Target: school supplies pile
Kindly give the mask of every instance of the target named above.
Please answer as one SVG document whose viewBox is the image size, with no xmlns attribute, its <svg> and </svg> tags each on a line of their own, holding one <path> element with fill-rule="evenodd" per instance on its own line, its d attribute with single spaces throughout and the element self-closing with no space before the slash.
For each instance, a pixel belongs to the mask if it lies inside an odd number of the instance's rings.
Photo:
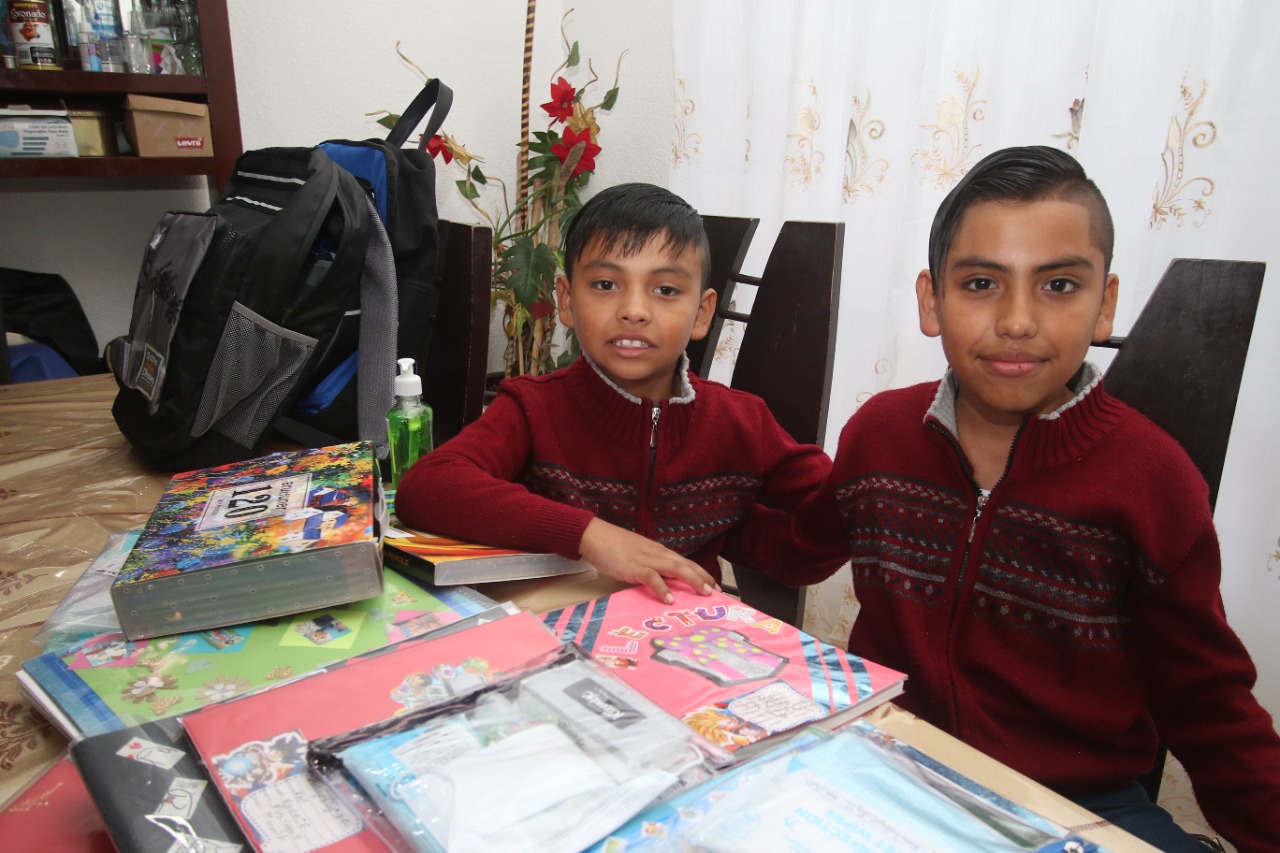
<svg viewBox="0 0 1280 853">
<path fill-rule="evenodd" d="M 859 722 L 832 733 L 811 727 L 784 747 L 770 751 L 645 811 L 589 849 L 589 853 L 666 853 L 673 850 L 841 850 L 852 851 L 945 850 L 951 853 L 1097 853 L 1099 848 L 909 747 L 897 743 L 870 724 Z"/>
<path fill-rule="evenodd" d="M 714 763 L 687 727 L 587 658 L 578 648 L 567 644 L 557 656 L 454 701 L 312 743 L 307 751 L 310 768 L 394 849 L 466 851 L 515 850 L 577 851 L 594 842 L 647 805 L 710 774 Z"/>
<path fill-rule="evenodd" d="M 382 591 L 381 537 L 387 523 L 372 445 L 357 443 L 273 454 L 256 459 L 182 473 L 172 479 L 110 589 L 122 631 L 131 640 L 239 624 L 370 598 Z"/>
<path fill-rule="evenodd" d="M 119 729 L 178 714 L 182 714 L 328 666 L 333 663 L 495 608 L 498 603 L 465 587 L 428 590 L 387 570 L 382 594 L 353 604 L 310 611 L 290 617 L 135 641 L 118 632 L 99 634 L 62 649 L 45 653 L 25 662 L 17 675 L 21 689 L 38 709 L 72 740 L 82 735 Z"/>
<path fill-rule="evenodd" d="M 777 738 L 814 723 L 831 729 L 902 693 L 906 675 L 832 646 L 781 620 L 762 613 L 719 591 L 705 597 L 680 586 L 673 586 L 674 603 L 662 605 L 646 588 L 635 587 L 573 607 L 547 613 L 544 621 L 560 638 L 580 644 L 595 660 L 717 745 L 743 757 L 773 745 Z"/>
</svg>

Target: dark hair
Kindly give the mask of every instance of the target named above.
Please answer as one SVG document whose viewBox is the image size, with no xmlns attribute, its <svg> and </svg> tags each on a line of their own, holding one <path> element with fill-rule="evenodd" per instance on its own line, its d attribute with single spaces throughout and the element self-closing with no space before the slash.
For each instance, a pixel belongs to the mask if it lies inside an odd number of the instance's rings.
<svg viewBox="0 0 1280 853">
<path fill-rule="evenodd" d="M 644 183 L 627 183 L 609 187 L 592 197 L 581 209 L 570 225 L 565 237 L 564 254 L 565 274 L 571 277 L 573 267 L 588 244 L 597 239 L 604 250 L 617 248 L 626 256 L 637 254 L 657 235 L 665 234 L 664 248 L 680 251 L 690 248 L 696 249 L 702 268 L 701 290 L 705 291 L 710 283 L 709 246 L 701 217 L 695 209 L 680 197 L 661 187 Z"/>
<path fill-rule="evenodd" d="M 1085 206 L 1090 216 L 1092 237 L 1103 255 L 1106 270 L 1110 270 L 1114 241 L 1114 226 L 1107 204 L 1096 184 L 1088 178 L 1077 160 L 1060 150 L 1045 146 L 1004 148 L 983 158 L 955 186 L 939 206 L 931 228 L 928 250 L 929 266 L 935 289 L 939 287 L 947 255 L 967 209 L 974 204 L 987 201 L 1029 201 L 1053 199 L 1077 202 Z"/>
</svg>

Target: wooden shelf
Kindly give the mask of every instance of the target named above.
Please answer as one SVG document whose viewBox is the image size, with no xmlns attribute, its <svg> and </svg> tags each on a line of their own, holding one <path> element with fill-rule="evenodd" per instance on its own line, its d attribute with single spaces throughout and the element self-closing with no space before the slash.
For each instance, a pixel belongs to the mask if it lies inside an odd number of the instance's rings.
<svg viewBox="0 0 1280 853">
<path fill-rule="evenodd" d="M 0 72 L 0 96 L 12 101 L 14 93 L 41 95 L 47 97 L 75 97 L 85 94 L 126 94 L 130 93 L 169 96 L 199 95 L 206 96 L 209 89 L 204 76 L 115 73 L 72 71 L 29 71 L 5 69 Z"/>
<path fill-rule="evenodd" d="M 67 158 L 0 158 L 0 178 L 137 177 L 188 175 L 208 175 L 215 190 L 226 184 L 242 146 L 226 0 L 197 0 L 205 73 L 201 75 L 163 75 L 99 72 L 72 70 L 40 71 L 0 69 L 0 102 L 22 104 L 62 99 L 68 108 L 122 110 L 126 94 L 139 94 L 184 99 L 208 105 L 214 157 L 141 158 L 134 156 Z M 79 64 L 68 57 L 64 64 Z"/>
<path fill-rule="evenodd" d="M 0 159 L 0 178 L 104 177 L 134 177 L 204 175 L 209 176 L 216 174 L 217 161 L 212 157 L 179 157 L 147 158 L 132 156 L 84 157 L 8 158 Z"/>
</svg>

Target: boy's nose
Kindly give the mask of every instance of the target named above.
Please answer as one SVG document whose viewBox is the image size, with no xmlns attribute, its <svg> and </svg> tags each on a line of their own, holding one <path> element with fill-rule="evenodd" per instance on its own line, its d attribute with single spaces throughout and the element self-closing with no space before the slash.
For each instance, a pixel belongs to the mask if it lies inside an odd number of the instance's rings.
<svg viewBox="0 0 1280 853">
<path fill-rule="evenodd" d="M 1026 295 L 1015 291 L 1008 293 L 1000 303 L 1000 310 L 996 322 L 996 333 L 1002 337 L 1013 338 L 1024 338 L 1034 336 L 1036 328 L 1032 299 Z"/>
<path fill-rule="evenodd" d="M 644 293 L 639 291 L 633 291 L 626 294 L 621 304 L 620 316 L 625 322 L 639 323 L 646 322 L 649 318 L 649 309 L 647 300 Z"/>
</svg>

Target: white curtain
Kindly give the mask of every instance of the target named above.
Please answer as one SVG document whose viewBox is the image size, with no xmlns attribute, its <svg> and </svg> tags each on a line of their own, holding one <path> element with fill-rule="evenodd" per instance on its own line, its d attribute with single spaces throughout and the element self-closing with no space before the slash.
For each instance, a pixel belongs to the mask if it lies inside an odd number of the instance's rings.
<svg viewBox="0 0 1280 853">
<path fill-rule="evenodd" d="M 846 222 L 836 362 L 826 444 L 833 453 L 839 429 L 862 401 L 878 391 L 939 377 L 945 365 L 939 344 L 918 331 L 913 283 L 925 264 L 928 229 L 938 203 L 964 172 L 985 154 L 1009 145 L 1048 144 L 1074 153 L 1107 196 L 1117 226 L 1115 270 L 1122 281 L 1116 334 L 1128 330 L 1171 258 L 1188 257 L 1267 261 L 1268 267 L 1217 508 L 1228 616 L 1251 650 L 1260 671 L 1258 696 L 1280 718 L 1280 442 L 1275 438 L 1280 409 L 1280 242 L 1274 234 L 1280 183 L 1276 145 L 1280 138 L 1280 4 L 1259 0 L 1069 0 L 896 0 L 892 2 L 683 0 L 674 4 L 675 109 L 670 186 L 706 214 L 756 216 L 762 220 L 745 271 L 759 273 L 784 219 Z M 846 569 L 810 593 L 805 627 L 825 639 L 843 643 L 856 610 Z M 722 343 L 718 379 L 730 376 L 735 330 Z"/>
</svg>

